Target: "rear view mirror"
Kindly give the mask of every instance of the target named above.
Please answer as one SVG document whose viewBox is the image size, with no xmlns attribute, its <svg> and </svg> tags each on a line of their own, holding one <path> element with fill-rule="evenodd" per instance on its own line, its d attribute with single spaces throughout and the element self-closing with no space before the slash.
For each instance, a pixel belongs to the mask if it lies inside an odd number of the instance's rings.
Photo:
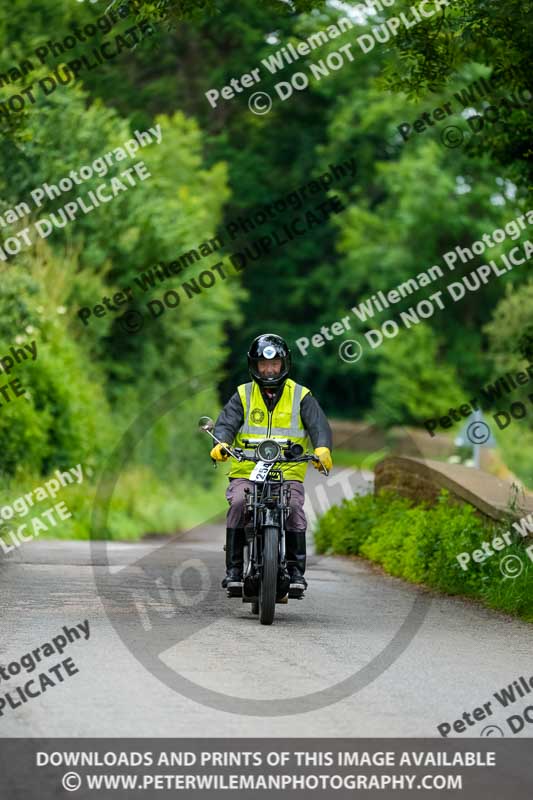
<svg viewBox="0 0 533 800">
<path fill-rule="evenodd" d="M 206 416 L 201 416 L 198 422 L 198 426 L 200 430 L 205 431 L 212 432 L 214 428 L 214 421 L 210 417 Z"/>
</svg>

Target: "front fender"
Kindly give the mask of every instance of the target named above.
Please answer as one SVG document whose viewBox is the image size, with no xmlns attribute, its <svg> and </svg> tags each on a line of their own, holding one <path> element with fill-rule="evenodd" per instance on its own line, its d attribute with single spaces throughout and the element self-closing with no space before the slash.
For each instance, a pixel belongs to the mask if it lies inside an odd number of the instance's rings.
<svg viewBox="0 0 533 800">
<path fill-rule="evenodd" d="M 262 526 L 273 526 L 280 527 L 280 509 L 276 509 L 264 508 L 262 512 Z"/>
</svg>

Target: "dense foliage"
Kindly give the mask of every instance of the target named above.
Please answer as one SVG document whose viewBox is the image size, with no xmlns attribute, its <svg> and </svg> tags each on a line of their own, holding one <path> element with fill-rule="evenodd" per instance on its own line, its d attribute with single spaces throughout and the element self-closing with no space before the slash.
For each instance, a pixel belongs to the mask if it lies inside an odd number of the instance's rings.
<svg viewBox="0 0 533 800">
<path fill-rule="evenodd" d="M 383 425 L 418 423 L 473 394 L 516 355 L 516 342 L 533 311 L 525 267 L 518 268 L 371 352 L 353 366 L 338 359 L 339 338 L 301 358 L 295 343 L 348 314 L 355 337 L 412 304 L 412 297 L 363 324 L 349 310 L 378 291 L 385 292 L 442 260 L 444 252 L 468 245 L 526 210 L 528 108 L 518 109 L 472 136 L 455 95 L 480 77 L 513 67 L 513 76 L 494 92 L 499 98 L 530 80 L 525 65 L 531 2 L 515 0 L 505 5 L 482 0 L 454 3 L 441 13 L 363 54 L 355 39 L 411 3 L 400 0 L 384 14 L 353 16 L 353 28 L 270 76 L 263 66 L 259 88 L 273 95 L 273 111 L 261 117 L 248 111 L 249 90 L 212 108 L 204 94 L 261 65 L 261 60 L 291 43 L 295 47 L 348 13 L 347 5 L 306 0 L 231 3 L 227 0 L 157 0 L 100 4 L 20 0 L 14 14 L 2 0 L 0 75 L 30 58 L 34 70 L 0 87 L 0 104 L 31 85 L 36 99 L 19 111 L 0 115 L 1 215 L 44 182 L 52 183 L 120 145 L 136 131 L 160 124 L 164 139 L 139 151 L 152 176 L 1 264 L 0 356 L 18 341 L 38 343 L 38 359 L 13 370 L 28 390 L 28 397 L 0 408 L 1 468 L 6 478 L 38 473 L 83 460 L 97 469 L 129 425 L 171 387 L 208 374 L 210 387 L 165 414 L 136 450 L 139 463 L 150 470 L 150 496 L 158 496 L 153 484 L 184 486 L 212 481 L 205 459 L 207 443 L 194 432 L 196 415 L 213 412 L 246 375 L 244 354 L 250 338 L 269 328 L 289 338 L 295 357 L 295 376 L 312 387 L 328 413 L 354 418 L 369 416 L 387 400 L 388 412 L 376 414 Z M 141 270 L 171 260 L 218 234 L 225 238 L 223 250 L 187 269 L 187 280 L 223 258 L 229 277 L 155 319 L 147 319 L 141 334 L 129 335 L 111 313 L 83 325 L 76 312 L 132 284 Z M 330 167 L 354 158 L 357 173 L 334 187 L 346 210 L 299 238 L 252 262 L 238 275 L 228 264 L 228 256 L 314 207 L 324 196 L 232 241 L 223 233 L 228 222 L 307 183 Z M 47 94 L 37 84 L 56 69 L 148 20 L 154 31 L 117 55 Z M 354 60 L 282 102 L 273 86 L 350 42 Z M 62 53 L 48 53 L 42 64 L 34 52 L 52 39 L 61 42 L 75 30 L 122 10 L 128 15 Z M 97 176 L 1 231 L 1 241 L 103 182 Z M 455 114 L 404 142 L 397 126 L 450 101 Z M 530 475 L 533 447 L 519 452 L 512 440 L 516 427 L 500 436 L 513 468 Z M 466 131 L 464 146 L 453 149 L 442 145 L 441 132 L 449 123 Z M 185 280 L 178 275 L 140 297 L 138 309 Z M 533 427 L 527 418 L 519 424 L 531 442 Z M 415 296 L 416 301 L 444 285 L 445 279 Z M 489 252 L 492 259 L 507 251 L 508 241 Z M 104 180 L 120 173 L 123 164 L 116 164 Z M 480 256 L 465 271 L 485 262 Z"/>
<path fill-rule="evenodd" d="M 503 580 L 498 555 L 477 563 L 472 560 L 467 570 L 462 569 L 456 557 L 461 553 L 471 553 L 485 541 L 489 542 L 512 528 L 505 523 L 491 523 L 482 519 L 472 507 L 453 503 L 443 490 L 435 507 L 418 505 L 405 498 L 385 493 L 344 500 L 340 506 L 333 507 L 320 518 L 315 538 L 318 553 L 330 552 L 341 555 L 359 555 L 376 562 L 392 575 L 454 595 L 465 595 L 480 599 L 491 607 L 519 615 L 529 621 L 533 621 L 533 564 L 528 557 L 521 536 L 513 531 L 512 542 L 504 551 L 506 556 L 517 556 L 525 566 L 521 574 L 512 579 Z"/>
</svg>

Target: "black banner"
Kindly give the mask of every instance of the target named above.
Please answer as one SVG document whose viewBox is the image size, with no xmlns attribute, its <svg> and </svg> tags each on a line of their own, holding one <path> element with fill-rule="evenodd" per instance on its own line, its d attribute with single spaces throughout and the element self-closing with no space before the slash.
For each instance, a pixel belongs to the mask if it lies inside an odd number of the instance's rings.
<svg viewBox="0 0 533 800">
<path fill-rule="evenodd" d="M 517 800 L 529 800 L 533 795 L 533 771 L 530 740 L 509 741 L 478 739 L 460 741 L 421 739 L 227 739 L 3 739 L 1 750 L 0 796 L 7 798 L 90 798 L 139 797 L 144 799 L 175 796 L 206 798 L 228 792 L 233 797 L 273 796 L 331 798 L 365 797 L 406 798 L 419 793 L 421 798 L 462 797 L 472 800 L 501 800 L 504 796 Z"/>
</svg>

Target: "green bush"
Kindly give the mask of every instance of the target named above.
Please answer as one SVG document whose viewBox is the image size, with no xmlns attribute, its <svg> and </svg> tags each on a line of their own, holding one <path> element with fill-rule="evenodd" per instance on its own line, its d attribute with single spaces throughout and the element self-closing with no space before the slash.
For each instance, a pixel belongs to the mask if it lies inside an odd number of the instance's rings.
<svg viewBox="0 0 533 800">
<path fill-rule="evenodd" d="M 513 532 L 513 544 L 505 548 L 501 555 L 518 555 L 524 566 L 523 573 L 514 579 L 506 578 L 500 571 L 500 558 L 495 554 L 481 563 L 471 562 L 466 571 L 462 569 L 456 557 L 459 553 L 479 548 L 482 541 L 488 541 L 510 528 L 510 523 L 491 523 L 482 519 L 472 506 L 454 503 L 447 492 L 442 491 L 435 505 L 417 504 L 410 500 L 388 493 L 356 497 L 332 508 L 320 518 L 315 535 L 317 552 L 362 556 L 378 563 L 391 574 L 415 583 L 421 583 L 452 595 L 460 594 L 479 598 L 486 604 L 533 621 L 533 564 L 526 555 L 521 537 Z"/>
<path fill-rule="evenodd" d="M 2 385 L 18 379 L 25 394 L 4 405 L 0 414 L 1 472 L 6 475 L 46 474 L 55 467 L 65 468 L 80 462 L 94 465 L 111 438 L 112 426 L 109 407 L 104 398 L 103 385 L 96 366 L 88 364 L 83 349 L 67 335 L 66 310 L 54 296 L 46 292 L 42 276 L 45 260 L 44 255 L 38 254 L 30 261 L 34 268 L 34 276 L 6 269 L 1 272 L 4 293 L 10 302 L 0 325 L 0 355 L 9 355 L 13 346 L 28 353 L 27 359 L 14 364 L 9 374 L 0 376 Z M 38 357 L 34 359 L 24 347 L 34 343 Z M 56 286 L 63 279 L 55 278 Z"/>
</svg>

